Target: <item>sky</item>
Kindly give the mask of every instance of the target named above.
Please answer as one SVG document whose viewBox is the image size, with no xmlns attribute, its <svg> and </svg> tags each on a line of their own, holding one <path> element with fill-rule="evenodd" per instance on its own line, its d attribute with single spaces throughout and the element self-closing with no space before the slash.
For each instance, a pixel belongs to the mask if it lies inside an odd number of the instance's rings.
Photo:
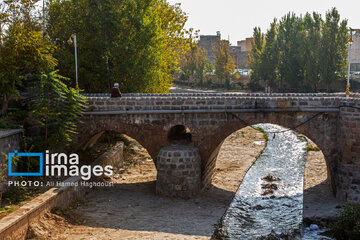
<svg viewBox="0 0 360 240">
<path fill-rule="evenodd" d="M 360 28 L 360 0 L 271 0 L 249 0 L 245 1 L 241 0 L 168 0 L 171 4 L 181 3 L 181 7 L 188 15 L 188 21 L 185 28 L 193 28 L 200 31 L 200 35 L 215 35 L 216 31 L 220 31 L 223 39 L 230 39 L 231 44 L 236 46 L 236 42 L 252 36 L 254 27 L 261 27 L 262 31 L 266 31 L 272 21 L 275 18 L 279 19 L 287 13 L 291 11 L 297 14 L 303 14 L 314 11 L 320 13 L 324 18 L 326 12 L 333 7 L 337 8 L 340 14 L 341 19 L 348 19 L 348 26 L 355 28 Z"/>
</svg>

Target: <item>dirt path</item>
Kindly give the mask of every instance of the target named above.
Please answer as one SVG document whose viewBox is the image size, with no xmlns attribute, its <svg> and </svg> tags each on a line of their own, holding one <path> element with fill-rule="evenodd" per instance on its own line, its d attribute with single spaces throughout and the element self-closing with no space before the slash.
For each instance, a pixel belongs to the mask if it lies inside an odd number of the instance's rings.
<svg viewBox="0 0 360 240">
<path fill-rule="evenodd" d="M 210 239 L 213 232 L 214 226 L 222 215 L 231 201 L 246 172 L 264 146 L 263 134 L 250 128 L 245 128 L 230 135 L 222 146 L 217 162 L 215 175 L 213 179 L 213 185 L 207 190 L 201 193 L 197 198 L 186 200 L 165 198 L 155 195 L 156 170 L 152 161 L 143 149 L 137 149 L 140 154 L 141 161 L 126 172 L 112 179 L 115 183 L 114 188 L 95 188 L 85 197 L 86 201 L 65 213 L 65 218 L 56 214 L 48 214 L 31 226 L 30 236 L 36 239 L 159 239 Z M 314 201 L 324 201 L 328 199 L 329 193 L 326 183 L 321 184 L 326 178 L 326 170 L 324 166 L 321 152 L 310 152 L 305 175 L 305 196 L 306 204 L 308 204 L 307 213 L 311 215 L 321 210 L 314 211 Z M 324 192 L 320 195 L 316 193 L 319 189 Z M 319 203 L 318 208 L 323 209 Z"/>
</svg>

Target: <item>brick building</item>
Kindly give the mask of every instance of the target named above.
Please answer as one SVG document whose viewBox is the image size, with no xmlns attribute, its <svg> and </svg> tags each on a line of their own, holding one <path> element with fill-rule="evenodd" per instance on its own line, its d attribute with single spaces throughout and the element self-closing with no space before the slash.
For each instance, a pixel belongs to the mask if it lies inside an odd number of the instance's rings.
<svg viewBox="0 0 360 240">
<path fill-rule="evenodd" d="M 245 38 L 247 39 L 243 40 L 237 42 L 237 46 L 240 46 L 243 52 L 250 52 L 252 49 L 252 44 L 253 38 Z"/>
<path fill-rule="evenodd" d="M 248 53 L 250 53 L 252 49 L 252 44 L 253 38 L 245 38 L 247 39 L 243 40 L 237 42 L 237 46 L 241 49 L 241 51 L 237 56 L 237 65 L 236 63 L 237 68 L 248 68 Z"/>
</svg>

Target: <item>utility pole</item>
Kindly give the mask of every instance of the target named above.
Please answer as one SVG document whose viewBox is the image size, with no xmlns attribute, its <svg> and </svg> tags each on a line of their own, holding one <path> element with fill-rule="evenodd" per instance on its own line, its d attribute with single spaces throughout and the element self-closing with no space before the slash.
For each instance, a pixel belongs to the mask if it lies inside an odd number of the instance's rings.
<svg viewBox="0 0 360 240">
<path fill-rule="evenodd" d="M 349 97 L 350 91 L 350 79 L 351 63 L 351 48 L 353 41 L 352 36 L 352 32 L 354 31 L 351 27 L 349 28 L 350 32 L 349 48 L 348 52 L 349 50 L 348 59 L 348 67 L 347 80 L 346 93 L 346 97 Z"/>
<path fill-rule="evenodd" d="M 46 0 L 43 0 L 43 5 L 42 9 L 43 13 L 42 16 L 42 30 L 44 37 L 45 35 L 45 8 Z"/>
<path fill-rule="evenodd" d="M 78 74 L 77 59 L 77 40 L 75 31 L 72 35 L 74 40 L 75 54 L 75 62 L 76 78 L 76 88 L 77 92 L 79 90 L 78 79 Z"/>
<path fill-rule="evenodd" d="M 73 33 L 70 37 L 68 41 L 69 44 L 73 43 L 72 42 L 71 38 L 75 39 L 74 40 L 74 47 L 75 49 L 74 48 L 75 56 L 75 65 L 76 81 L 76 88 L 77 92 L 79 90 L 78 79 L 78 75 L 77 58 L 77 40 L 76 33 L 74 30 Z"/>
</svg>

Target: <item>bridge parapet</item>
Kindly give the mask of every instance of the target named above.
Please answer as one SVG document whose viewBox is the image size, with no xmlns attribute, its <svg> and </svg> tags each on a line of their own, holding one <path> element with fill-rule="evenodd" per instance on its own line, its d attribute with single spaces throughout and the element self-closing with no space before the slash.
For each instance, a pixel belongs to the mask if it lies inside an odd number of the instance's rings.
<svg viewBox="0 0 360 240">
<path fill-rule="evenodd" d="M 360 99 L 354 97 L 346 98 L 336 94 L 319 94 L 315 95 L 311 94 L 292 94 L 294 95 L 280 94 L 277 96 L 249 94 L 204 94 L 200 95 L 188 94 L 176 95 L 178 94 L 160 95 L 150 95 L 145 94 L 141 95 L 130 95 L 120 98 L 98 97 L 88 97 L 89 112 L 108 111 L 122 111 L 177 110 L 220 110 L 218 109 L 230 110 L 253 109 L 257 111 L 261 110 L 280 111 L 307 111 L 311 108 L 318 108 L 318 111 L 330 111 L 331 107 L 334 110 L 340 106 L 350 104 L 355 105 L 359 105 Z"/>
<path fill-rule="evenodd" d="M 250 93 L 218 92 L 211 92 L 207 93 L 172 93 L 168 94 L 154 93 L 123 93 L 123 97 L 142 97 L 146 96 L 151 97 L 159 97 L 180 96 L 240 96 L 247 97 L 245 96 L 256 97 L 291 97 L 289 96 L 296 97 L 346 97 L 345 93 Z M 110 93 L 85 93 L 82 95 L 89 97 L 101 97 L 110 98 Z M 351 93 L 350 96 L 352 98 L 360 98 L 360 93 Z"/>
</svg>

